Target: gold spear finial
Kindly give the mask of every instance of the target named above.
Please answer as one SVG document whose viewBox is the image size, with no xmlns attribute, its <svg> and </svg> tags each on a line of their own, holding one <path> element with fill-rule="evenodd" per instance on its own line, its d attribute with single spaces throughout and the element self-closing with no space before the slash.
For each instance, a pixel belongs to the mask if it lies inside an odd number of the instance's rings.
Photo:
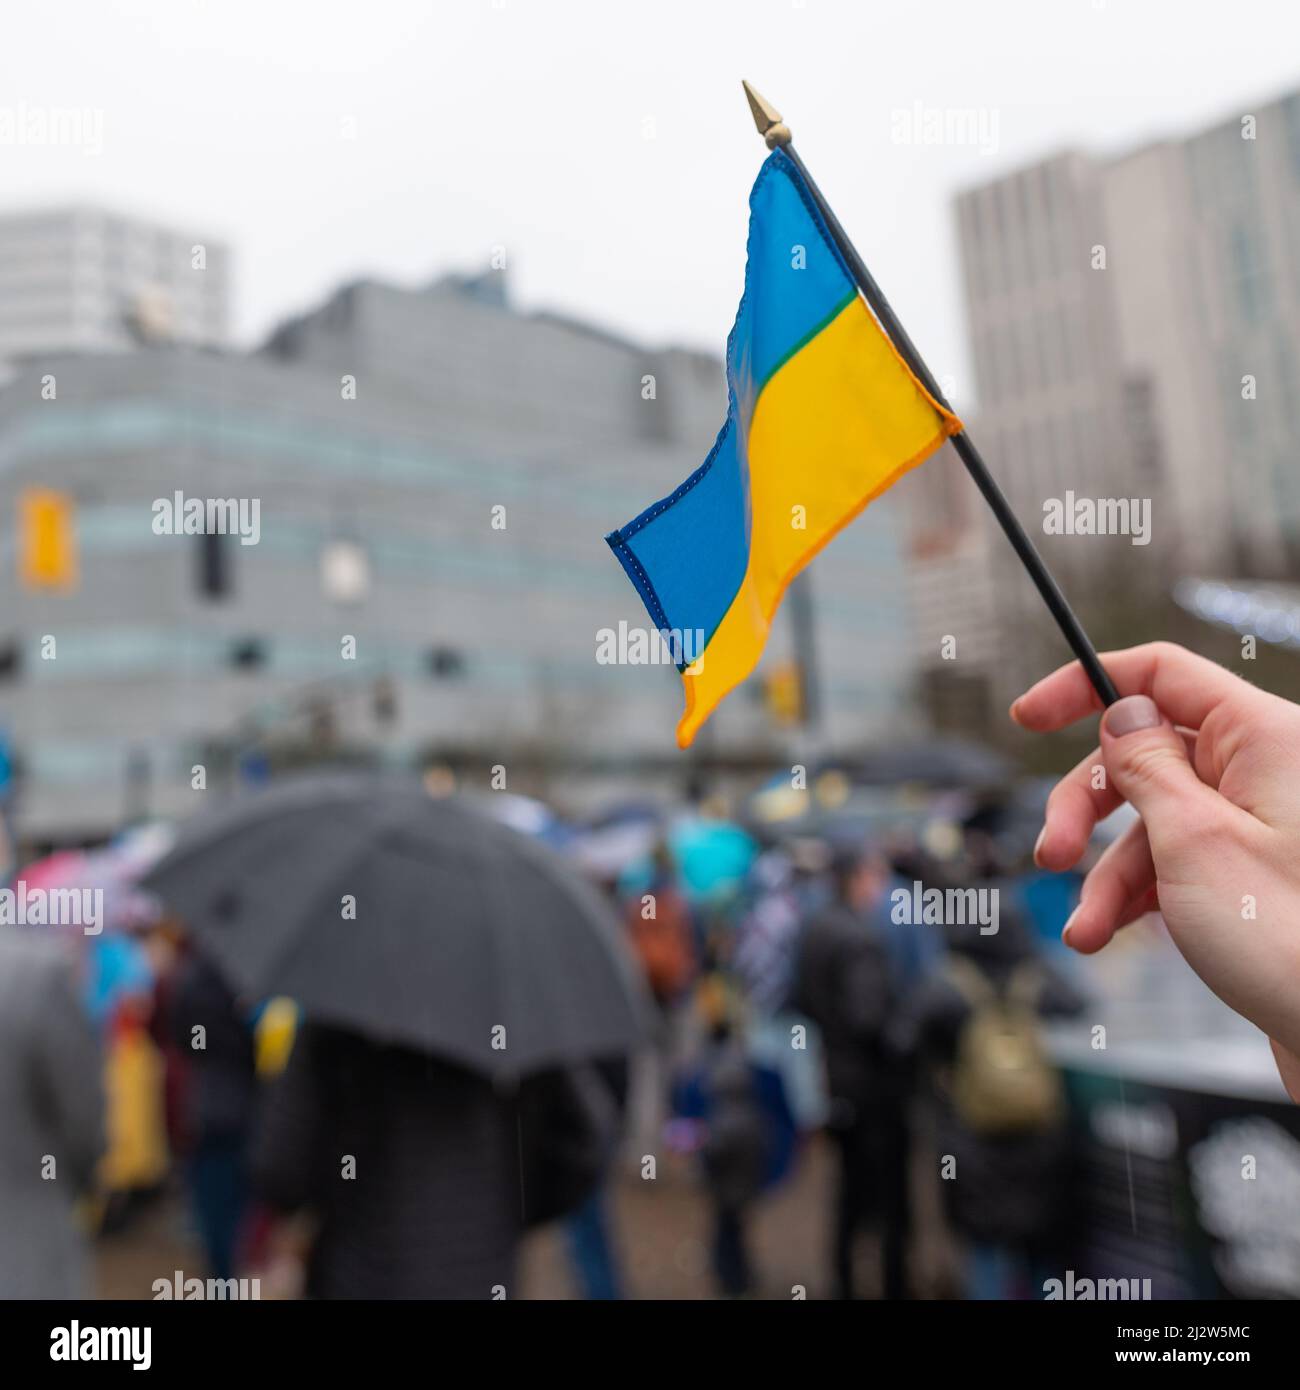
<svg viewBox="0 0 1300 1390">
<path fill-rule="evenodd" d="M 748 81 L 741 80 L 757 130 L 764 138 L 769 150 L 789 144 L 792 138 L 790 130 L 784 123 L 780 114 Z"/>
</svg>

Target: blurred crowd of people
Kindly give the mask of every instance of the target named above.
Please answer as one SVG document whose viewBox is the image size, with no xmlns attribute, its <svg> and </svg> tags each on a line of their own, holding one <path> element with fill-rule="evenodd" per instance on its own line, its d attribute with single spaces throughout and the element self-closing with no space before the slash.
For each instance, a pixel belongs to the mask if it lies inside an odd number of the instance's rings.
<svg viewBox="0 0 1300 1390">
<path fill-rule="evenodd" d="M 762 1287 L 745 1234 L 756 1207 L 788 1178 L 814 1133 L 829 1136 L 837 1159 L 837 1186 L 828 1205 L 829 1288 L 838 1296 L 909 1297 L 917 1291 L 909 1266 L 917 1173 L 935 1173 L 951 1234 L 963 1252 L 956 1293 L 971 1298 L 1030 1297 L 1068 1242 L 1069 1150 L 1063 1083 L 1042 1039 L 1042 1020 L 1075 1014 L 1085 1002 L 1058 936 L 1077 896 L 1079 875 L 1044 875 L 1033 868 L 1016 808 L 998 796 L 934 804 L 935 817 L 899 825 L 882 816 L 873 832 L 831 824 L 810 835 L 758 832 L 742 871 L 732 839 L 739 828 L 704 817 L 657 844 L 648 871 L 632 868 L 609 884 L 659 1010 L 658 1074 L 666 1079 L 667 1140 L 694 1155 L 714 1211 L 713 1260 L 718 1292 L 739 1297 Z M 937 889 L 943 901 L 964 903 L 971 888 L 998 903 L 996 919 L 914 909 Z M 874 1277 L 863 1278 L 863 1235 L 872 1230 L 880 1260 Z M 701 872 L 711 840 L 727 868 Z"/>
<path fill-rule="evenodd" d="M 619 1298 L 630 1292 L 612 1190 L 618 1182 L 652 1178 L 663 1161 L 695 1173 L 712 1216 L 707 1239 L 718 1294 L 738 1298 L 764 1290 L 750 1239 L 755 1213 L 794 1173 L 821 1134 L 835 1155 L 836 1189 L 827 1195 L 826 1287 L 838 1296 L 910 1297 L 920 1293 L 912 1259 L 918 1174 L 933 1174 L 962 1260 L 955 1293 L 973 1298 L 1032 1297 L 1067 1238 L 1070 1151 L 1062 1082 L 1042 1040 L 1042 1021 L 1083 1005 L 1058 939 L 1079 879 L 1034 871 L 1022 832 L 1028 821 L 1005 797 L 930 799 L 924 814 L 808 829 L 730 819 L 715 805 L 625 808 L 575 829 L 541 804 L 506 798 L 487 811 L 550 843 L 604 891 L 653 1003 L 649 1042 L 640 1054 L 551 1069 L 506 1088 L 455 1063 L 301 1017 L 292 999 L 243 999 L 178 923 L 135 893 L 110 894 L 111 929 L 69 941 L 13 928 L 0 929 L 0 1101 L 6 1116 L 0 1162 L 0 1297 L 86 1293 L 85 1235 L 127 1230 L 143 1208 L 180 1182 L 211 1278 L 260 1277 L 262 1296 L 494 1297 L 511 1288 L 521 1234 L 542 1221 L 561 1220 L 576 1282 L 586 1297 Z M 931 888 L 995 894 L 996 918 L 953 920 L 913 909 Z M 54 1182 L 32 1155 L 58 1158 Z M 366 1182 L 338 1182 L 350 1163 Z M 867 1273 L 865 1234 L 879 1258 Z"/>
</svg>

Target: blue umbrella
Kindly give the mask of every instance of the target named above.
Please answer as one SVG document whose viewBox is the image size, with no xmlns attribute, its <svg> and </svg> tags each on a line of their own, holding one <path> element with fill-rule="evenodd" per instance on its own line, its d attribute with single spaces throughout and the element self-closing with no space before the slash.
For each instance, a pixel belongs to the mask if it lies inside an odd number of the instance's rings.
<svg viewBox="0 0 1300 1390">
<path fill-rule="evenodd" d="M 700 818 L 690 818 L 676 823 L 669 831 L 668 844 L 676 864 L 683 889 L 691 896 L 701 900 L 718 898 L 740 888 L 758 852 L 757 842 L 742 828 L 730 822 Z"/>
</svg>

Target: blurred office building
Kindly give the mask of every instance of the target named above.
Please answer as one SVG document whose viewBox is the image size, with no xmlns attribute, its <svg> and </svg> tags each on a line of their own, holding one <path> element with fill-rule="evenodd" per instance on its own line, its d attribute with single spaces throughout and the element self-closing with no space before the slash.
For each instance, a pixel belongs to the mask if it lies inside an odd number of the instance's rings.
<svg viewBox="0 0 1300 1390">
<path fill-rule="evenodd" d="M 982 737 L 1004 713 L 994 707 L 990 672 L 1000 653 L 999 621 L 990 574 L 990 546 L 996 543 L 982 523 L 980 512 L 986 505 L 950 443 L 933 458 L 900 481 L 895 491 L 905 514 L 909 611 L 914 625 L 918 697 L 928 721 L 941 731 Z"/>
<path fill-rule="evenodd" d="M 955 204 L 978 399 L 971 430 L 1025 525 L 1102 643 L 1141 637 L 1143 605 L 1162 602 L 1185 576 L 1282 579 L 1300 567 L 1300 477 L 1295 468 L 1289 407 L 1300 393 L 1300 91 L 1240 111 L 1196 134 L 1153 142 L 1114 157 L 1064 152 L 964 191 Z M 1042 671 L 1049 654 L 1065 655 L 1039 599 L 983 507 L 974 510 L 980 541 L 960 534 L 971 584 L 984 583 L 996 597 L 1002 640 L 986 655 L 985 676 L 1001 697 Z M 1128 532 L 1088 535 L 1088 507 L 1127 502 Z M 1055 507 L 1066 517 L 1066 534 L 1049 534 L 1044 522 Z"/>
<path fill-rule="evenodd" d="M 0 216 L 0 364 L 9 367 L 27 357 L 54 352 L 106 352 L 128 350 L 143 341 L 167 341 L 220 346 L 227 336 L 230 261 L 225 246 L 213 240 L 85 206 Z"/>
<path fill-rule="evenodd" d="M 643 607 L 602 537 L 682 482 L 707 454 L 726 410 L 720 362 L 689 351 L 650 349 L 566 318 L 512 308 L 501 272 L 445 277 L 420 290 L 352 283 L 245 355 L 154 339 L 127 353 L 79 351 L 32 358 L 0 393 L 0 605 L 0 725 L 18 773 L 17 826 L 31 840 L 94 837 L 133 816 L 187 812 L 205 788 L 260 776 L 284 761 L 357 758 L 448 770 L 465 785 L 540 792 L 571 801 L 618 784 L 680 786 L 689 764 L 673 743 L 683 695 L 674 668 L 599 662 L 600 633 L 610 629 L 624 658 L 636 647 L 616 634 L 648 627 Z M 914 725 L 912 637 L 905 602 L 902 530 L 887 500 L 832 546 L 799 599 L 782 611 L 763 671 L 729 700 L 701 742 L 704 754 L 731 768 L 789 763 L 792 748 L 863 745 Z"/>
</svg>

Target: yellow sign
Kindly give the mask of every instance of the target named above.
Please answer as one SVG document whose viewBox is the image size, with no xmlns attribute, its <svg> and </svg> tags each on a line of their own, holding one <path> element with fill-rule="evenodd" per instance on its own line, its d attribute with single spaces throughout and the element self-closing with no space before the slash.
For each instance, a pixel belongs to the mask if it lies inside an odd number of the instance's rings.
<svg viewBox="0 0 1300 1390">
<path fill-rule="evenodd" d="M 78 574 L 73 498 L 68 494 L 41 488 L 28 488 L 19 496 L 19 580 L 29 589 L 72 589 L 76 587 Z"/>
</svg>

